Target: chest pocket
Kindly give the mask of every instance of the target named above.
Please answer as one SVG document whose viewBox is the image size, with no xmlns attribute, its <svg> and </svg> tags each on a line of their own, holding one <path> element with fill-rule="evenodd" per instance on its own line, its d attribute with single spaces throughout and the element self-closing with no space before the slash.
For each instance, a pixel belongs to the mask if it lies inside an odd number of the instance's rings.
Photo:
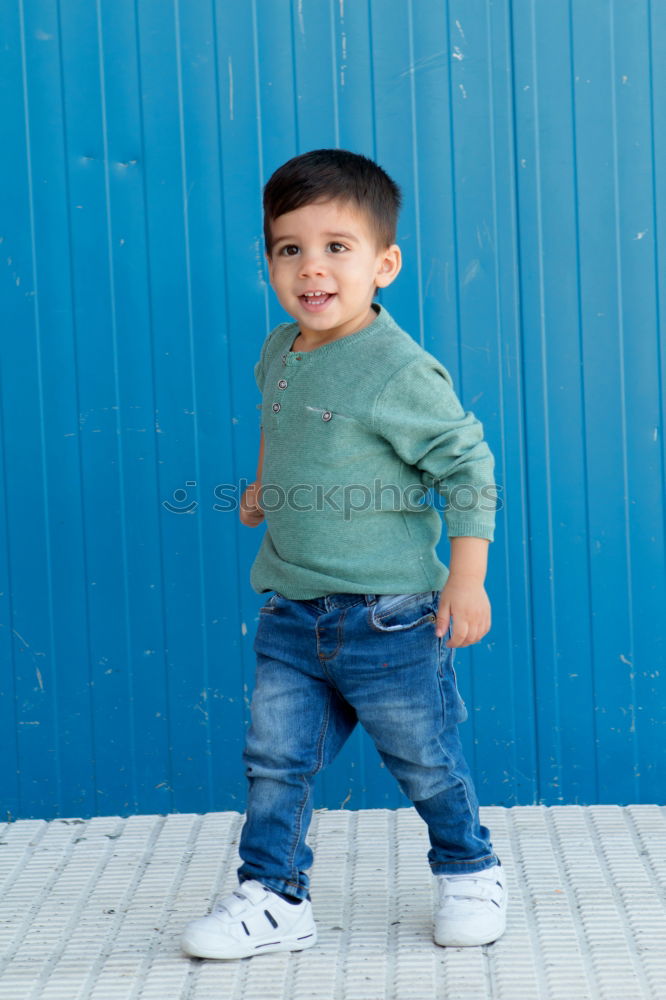
<svg viewBox="0 0 666 1000">
<path fill-rule="evenodd" d="M 345 417 L 338 413 L 329 409 L 327 409 L 305 405 L 306 418 L 310 420 L 315 419 L 319 419 L 325 424 L 331 424 L 335 418 L 344 420 L 348 420 L 351 418 Z"/>
<path fill-rule="evenodd" d="M 329 460 L 334 457 L 346 464 L 355 455 L 363 451 L 360 446 L 365 430 L 363 425 L 357 419 L 330 408 L 305 404 L 302 413 L 303 423 L 309 440 L 319 447 Z"/>
</svg>

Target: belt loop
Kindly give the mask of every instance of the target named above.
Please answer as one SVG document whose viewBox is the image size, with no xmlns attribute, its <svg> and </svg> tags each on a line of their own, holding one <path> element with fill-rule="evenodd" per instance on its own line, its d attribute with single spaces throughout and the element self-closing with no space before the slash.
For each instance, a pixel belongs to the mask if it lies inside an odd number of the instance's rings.
<svg viewBox="0 0 666 1000">
<path fill-rule="evenodd" d="M 377 595 L 373 594 L 365 594 L 364 596 L 367 605 L 371 606 L 376 603 L 377 599 Z"/>
</svg>

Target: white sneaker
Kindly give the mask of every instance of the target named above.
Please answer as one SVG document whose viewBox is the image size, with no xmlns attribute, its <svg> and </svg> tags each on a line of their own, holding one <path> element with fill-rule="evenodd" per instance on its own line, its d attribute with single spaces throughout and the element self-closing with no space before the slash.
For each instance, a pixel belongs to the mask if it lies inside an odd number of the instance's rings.
<svg viewBox="0 0 666 1000">
<path fill-rule="evenodd" d="M 500 864 L 479 872 L 437 876 L 439 900 L 435 921 L 434 940 L 439 946 L 475 946 L 492 943 L 504 933 L 506 922 L 507 893 L 503 870 Z"/>
<path fill-rule="evenodd" d="M 304 900 L 299 904 L 291 904 L 254 879 L 243 882 L 233 893 L 217 903 L 210 915 L 190 922 L 184 930 L 181 941 L 183 951 L 190 955 L 203 958 L 228 959 L 241 958 L 269 952 L 303 950 L 316 944 L 317 934 L 310 901 Z"/>
</svg>

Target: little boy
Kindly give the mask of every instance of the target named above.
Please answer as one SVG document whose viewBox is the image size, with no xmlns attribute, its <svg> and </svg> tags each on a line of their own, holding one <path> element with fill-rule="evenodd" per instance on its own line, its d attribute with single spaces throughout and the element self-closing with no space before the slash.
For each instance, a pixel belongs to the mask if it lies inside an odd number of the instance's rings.
<svg viewBox="0 0 666 1000">
<path fill-rule="evenodd" d="M 478 814 L 478 803 L 456 728 L 468 716 L 457 689 L 453 664 L 454 648 L 476 643 L 490 630 L 490 606 L 484 587 L 488 547 L 494 528 L 493 459 L 476 418 L 460 406 L 447 371 L 373 302 L 376 289 L 387 287 L 399 273 L 402 257 L 394 239 L 401 192 L 374 161 L 344 150 L 316 150 L 290 160 L 273 174 L 264 190 L 264 226 L 270 283 L 293 322 L 281 324 L 267 337 L 254 373 L 263 396 L 261 441 L 257 477 L 241 499 L 241 522 L 252 527 L 265 519 L 267 529 L 250 577 L 256 592 L 274 592 L 261 609 L 255 643 L 257 673 L 244 759 L 249 783 L 247 811 L 240 843 L 239 887 L 183 932 L 182 949 L 194 956 L 225 959 L 310 947 L 317 942 L 306 873 L 314 860 L 306 839 L 312 812 L 312 787 L 316 774 L 336 756 L 358 721 L 367 729 L 385 763 L 428 826 L 431 847 L 427 858 L 439 885 L 434 937 L 437 945 L 482 945 L 496 940 L 504 932 L 506 904 L 503 870 Z M 442 517 L 423 497 L 430 486 L 448 498 L 445 516 L 450 544 L 449 571 L 436 557 Z"/>
</svg>

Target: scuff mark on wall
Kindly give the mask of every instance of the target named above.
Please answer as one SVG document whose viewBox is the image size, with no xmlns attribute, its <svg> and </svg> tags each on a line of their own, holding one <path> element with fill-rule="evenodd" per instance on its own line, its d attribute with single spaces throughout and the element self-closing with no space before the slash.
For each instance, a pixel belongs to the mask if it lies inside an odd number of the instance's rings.
<svg viewBox="0 0 666 1000">
<path fill-rule="evenodd" d="M 344 30 L 341 34 L 341 54 L 340 77 L 340 86 L 345 87 L 345 71 L 347 67 L 347 36 Z"/>
<path fill-rule="evenodd" d="M 440 50 L 440 51 L 416 61 L 405 70 L 399 74 L 400 78 L 430 69 L 436 69 L 443 66 L 446 55 L 446 50 Z"/>
<path fill-rule="evenodd" d="M 465 270 L 462 280 L 462 285 L 464 286 L 468 284 L 476 278 L 480 272 L 480 263 L 478 259 L 475 258 L 470 261 Z"/>
<path fill-rule="evenodd" d="M 12 633 L 23 642 L 23 643 L 26 648 L 29 648 L 29 645 L 25 639 L 20 635 L 16 629 L 12 629 Z"/>
</svg>

